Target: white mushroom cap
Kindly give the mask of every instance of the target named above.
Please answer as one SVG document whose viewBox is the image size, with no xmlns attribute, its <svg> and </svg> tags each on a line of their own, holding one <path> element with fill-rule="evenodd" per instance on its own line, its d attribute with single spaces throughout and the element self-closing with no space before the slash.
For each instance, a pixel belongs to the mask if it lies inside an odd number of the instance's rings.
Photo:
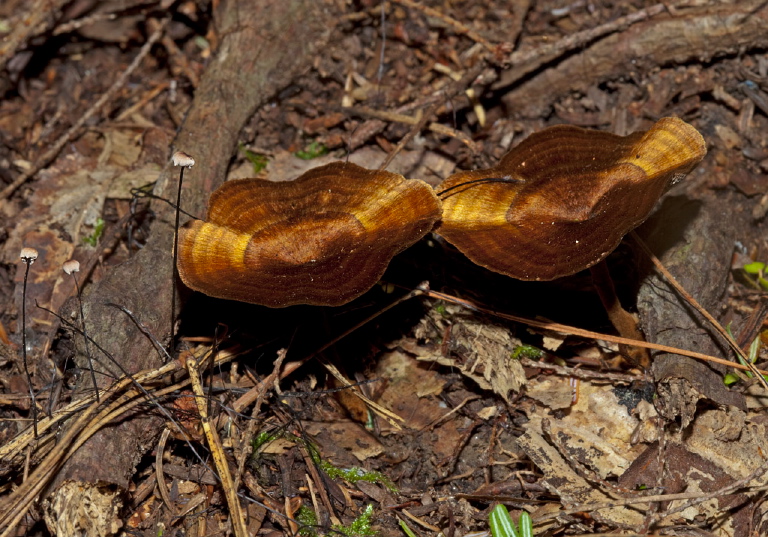
<svg viewBox="0 0 768 537">
<path fill-rule="evenodd" d="M 62 266 L 63 271 L 67 274 L 71 274 L 75 272 L 79 272 L 80 268 L 80 262 L 74 259 L 72 259 L 65 262 Z"/>
<path fill-rule="evenodd" d="M 172 157 L 172 162 L 174 166 L 178 166 L 190 168 L 194 166 L 195 162 L 195 159 L 186 153 L 182 151 L 176 151 Z"/>
<path fill-rule="evenodd" d="M 29 247 L 25 247 L 21 249 L 20 258 L 26 263 L 30 265 L 38 258 L 38 252 L 36 249 Z"/>
</svg>

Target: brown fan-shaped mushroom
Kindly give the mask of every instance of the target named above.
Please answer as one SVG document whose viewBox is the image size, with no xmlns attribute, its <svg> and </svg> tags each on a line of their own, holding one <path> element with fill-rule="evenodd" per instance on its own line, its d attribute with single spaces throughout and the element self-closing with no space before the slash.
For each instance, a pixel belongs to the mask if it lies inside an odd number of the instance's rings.
<svg viewBox="0 0 768 537">
<path fill-rule="evenodd" d="M 294 181 L 278 183 L 253 179 L 229 181 L 213 193 L 209 202 L 207 221 L 192 221 L 180 232 L 178 269 L 181 278 L 188 287 L 211 296 L 276 307 L 298 304 L 341 305 L 359 296 L 374 285 L 384 272 L 392 257 L 417 241 L 432 229 L 440 214 L 440 203 L 432 189 L 423 181 L 407 180 L 395 173 L 367 170 L 351 163 L 337 162 L 310 170 Z"/>
<path fill-rule="evenodd" d="M 676 117 L 660 119 L 648 132 L 638 132 L 624 137 L 570 126 L 555 126 L 533 134 L 508 153 L 495 168 L 454 174 L 441 185 L 439 194 L 443 202 L 442 223 L 438 232 L 474 262 L 489 269 L 522 280 L 549 280 L 572 274 L 591 266 L 604 258 L 617 246 L 624 235 L 644 221 L 661 195 L 676 181 L 693 169 L 706 153 L 705 142 L 697 130 Z"/>
</svg>

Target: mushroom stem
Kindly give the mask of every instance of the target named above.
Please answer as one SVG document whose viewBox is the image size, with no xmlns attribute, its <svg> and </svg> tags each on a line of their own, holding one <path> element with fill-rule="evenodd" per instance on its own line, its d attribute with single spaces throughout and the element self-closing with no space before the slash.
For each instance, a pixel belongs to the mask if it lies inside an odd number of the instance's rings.
<svg viewBox="0 0 768 537">
<path fill-rule="evenodd" d="M 90 352 L 89 344 L 89 340 L 87 332 L 81 290 L 75 273 L 79 272 L 80 266 L 78 261 L 73 259 L 64 263 L 63 268 L 64 272 L 71 275 L 75 284 L 77 297 L 80 309 L 82 329 L 84 340 L 84 346 L 94 389 L 96 401 L 100 403 L 100 398 L 99 387 L 95 375 L 92 356 Z"/>
<path fill-rule="evenodd" d="M 25 265 L 25 270 L 22 291 L 22 358 L 24 371 L 28 385 L 33 425 L 34 439 L 38 438 L 36 399 L 28 366 L 27 353 L 26 322 L 26 296 L 28 277 L 30 267 L 38 257 L 38 252 L 32 248 L 24 247 L 21 252 L 21 257 L 22 261 Z"/>
<path fill-rule="evenodd" d="M 645 337 L 639 329 L 637 319 L 623 308 L 616 294 L 614 284 L 609 272 L 606 262 L 602 260 L 590 268 L 593 284 L 607 313 L 609 319 L 620 335 L 625 338 L 645 341 Z M 650 355 L 647 349 L 639 347 L 631 347 L 624 345 L 620 345 L 620 353 L 634 363 L 646 370 L 650 365 Z"/>
<path fill-rule="evenodd" d="M 172 165 L 180 167 L 175 214 L 173 253 L 172 274 L 172 278 L 171 285 L 172 289 L 171 300 L 171 315 L 170 338 L 169 349 L 172 351 L 174 347 L 175 339 L 176 311 L 176 297 L 177 295 L 176 282 L 178 274 L 177 264 L 178 260 L 178 246 L 181 204 L 181 199 L 184 169 L 193 167 L 195 163 L 194 158 L 182 151 L 176 151 L 172 156 Z"/>
</svg>

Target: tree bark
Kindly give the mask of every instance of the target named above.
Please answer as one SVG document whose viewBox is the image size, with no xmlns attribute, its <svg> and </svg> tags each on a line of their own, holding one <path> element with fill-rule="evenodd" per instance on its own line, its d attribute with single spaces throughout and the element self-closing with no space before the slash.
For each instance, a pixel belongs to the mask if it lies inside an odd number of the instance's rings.
<svg viewBox="0 0 768 537">
<path fill-rule="evenodd" d="M 312 0 L 226 0 L 219 3 L 214 19 L 221 44 L 202 78 L 187 116 L 169 153 L 181 149 L 195 158 L 197 164 L 185 174 L 181 205 L 192 214 L 202 215 L 208 194 L 222 182 L 242 127 L 257 109 L 311 65 L 313 54 L 327 39 L 331 25 L 322 9 Z M 119 304 L 130 310 L 145 327 L 161 341 L 165 341 L 170 333 L 172 282 L 172 254 L 174 210 L 163 202 L 152 205 L 156 215 L 146 247 L 127 262 L 112 269 L 86 296 L 85 315 L 89 322 L 88 332 L 131 373 L 161 365 L 163 360 L 145 335 L 123 312 L 107 304 Z M 66 480 L 111 483 L 126 488 L 137 462 L 159 432 L 161 419 L 137 413 L 96 434 L 65 464 L 49 490 Z M 177 171 L 168 164 L 160 176 L 153 191 L 156 195 L 175 200 Z M 122 373 L 114 367 L 109 367 L 117 377 Z"/>
</svg>

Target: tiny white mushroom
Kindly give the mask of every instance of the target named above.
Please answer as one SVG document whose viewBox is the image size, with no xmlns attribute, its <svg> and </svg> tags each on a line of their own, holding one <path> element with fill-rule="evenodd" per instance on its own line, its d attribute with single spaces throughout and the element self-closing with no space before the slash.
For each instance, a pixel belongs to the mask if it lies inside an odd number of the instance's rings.
<svg viewBox="0 0 768 537">
<path fill-rule="evenodd" d="M 195 159 L 193 157 L 182 151 L 176 151 L 172 157 L 172 162 L 174 166 L 186 167 L 189 168 L 193 167 L 195 163 Z"/>
<path fill-rule="evenodd" d="M 21 251 L 20 257 L 25 264 L 31 265 L 38 257 L 38 252 L 36 249 L 29 247 L 24 247 Z"/>
<path fill-rule="evenodd" d="M 76 272 L 79 272 L 80 268 L 80 264 L 76 259 L 72 259 L 65 262 L 62 266 L 64 272 L 69 275 Z"/>
</svg>

